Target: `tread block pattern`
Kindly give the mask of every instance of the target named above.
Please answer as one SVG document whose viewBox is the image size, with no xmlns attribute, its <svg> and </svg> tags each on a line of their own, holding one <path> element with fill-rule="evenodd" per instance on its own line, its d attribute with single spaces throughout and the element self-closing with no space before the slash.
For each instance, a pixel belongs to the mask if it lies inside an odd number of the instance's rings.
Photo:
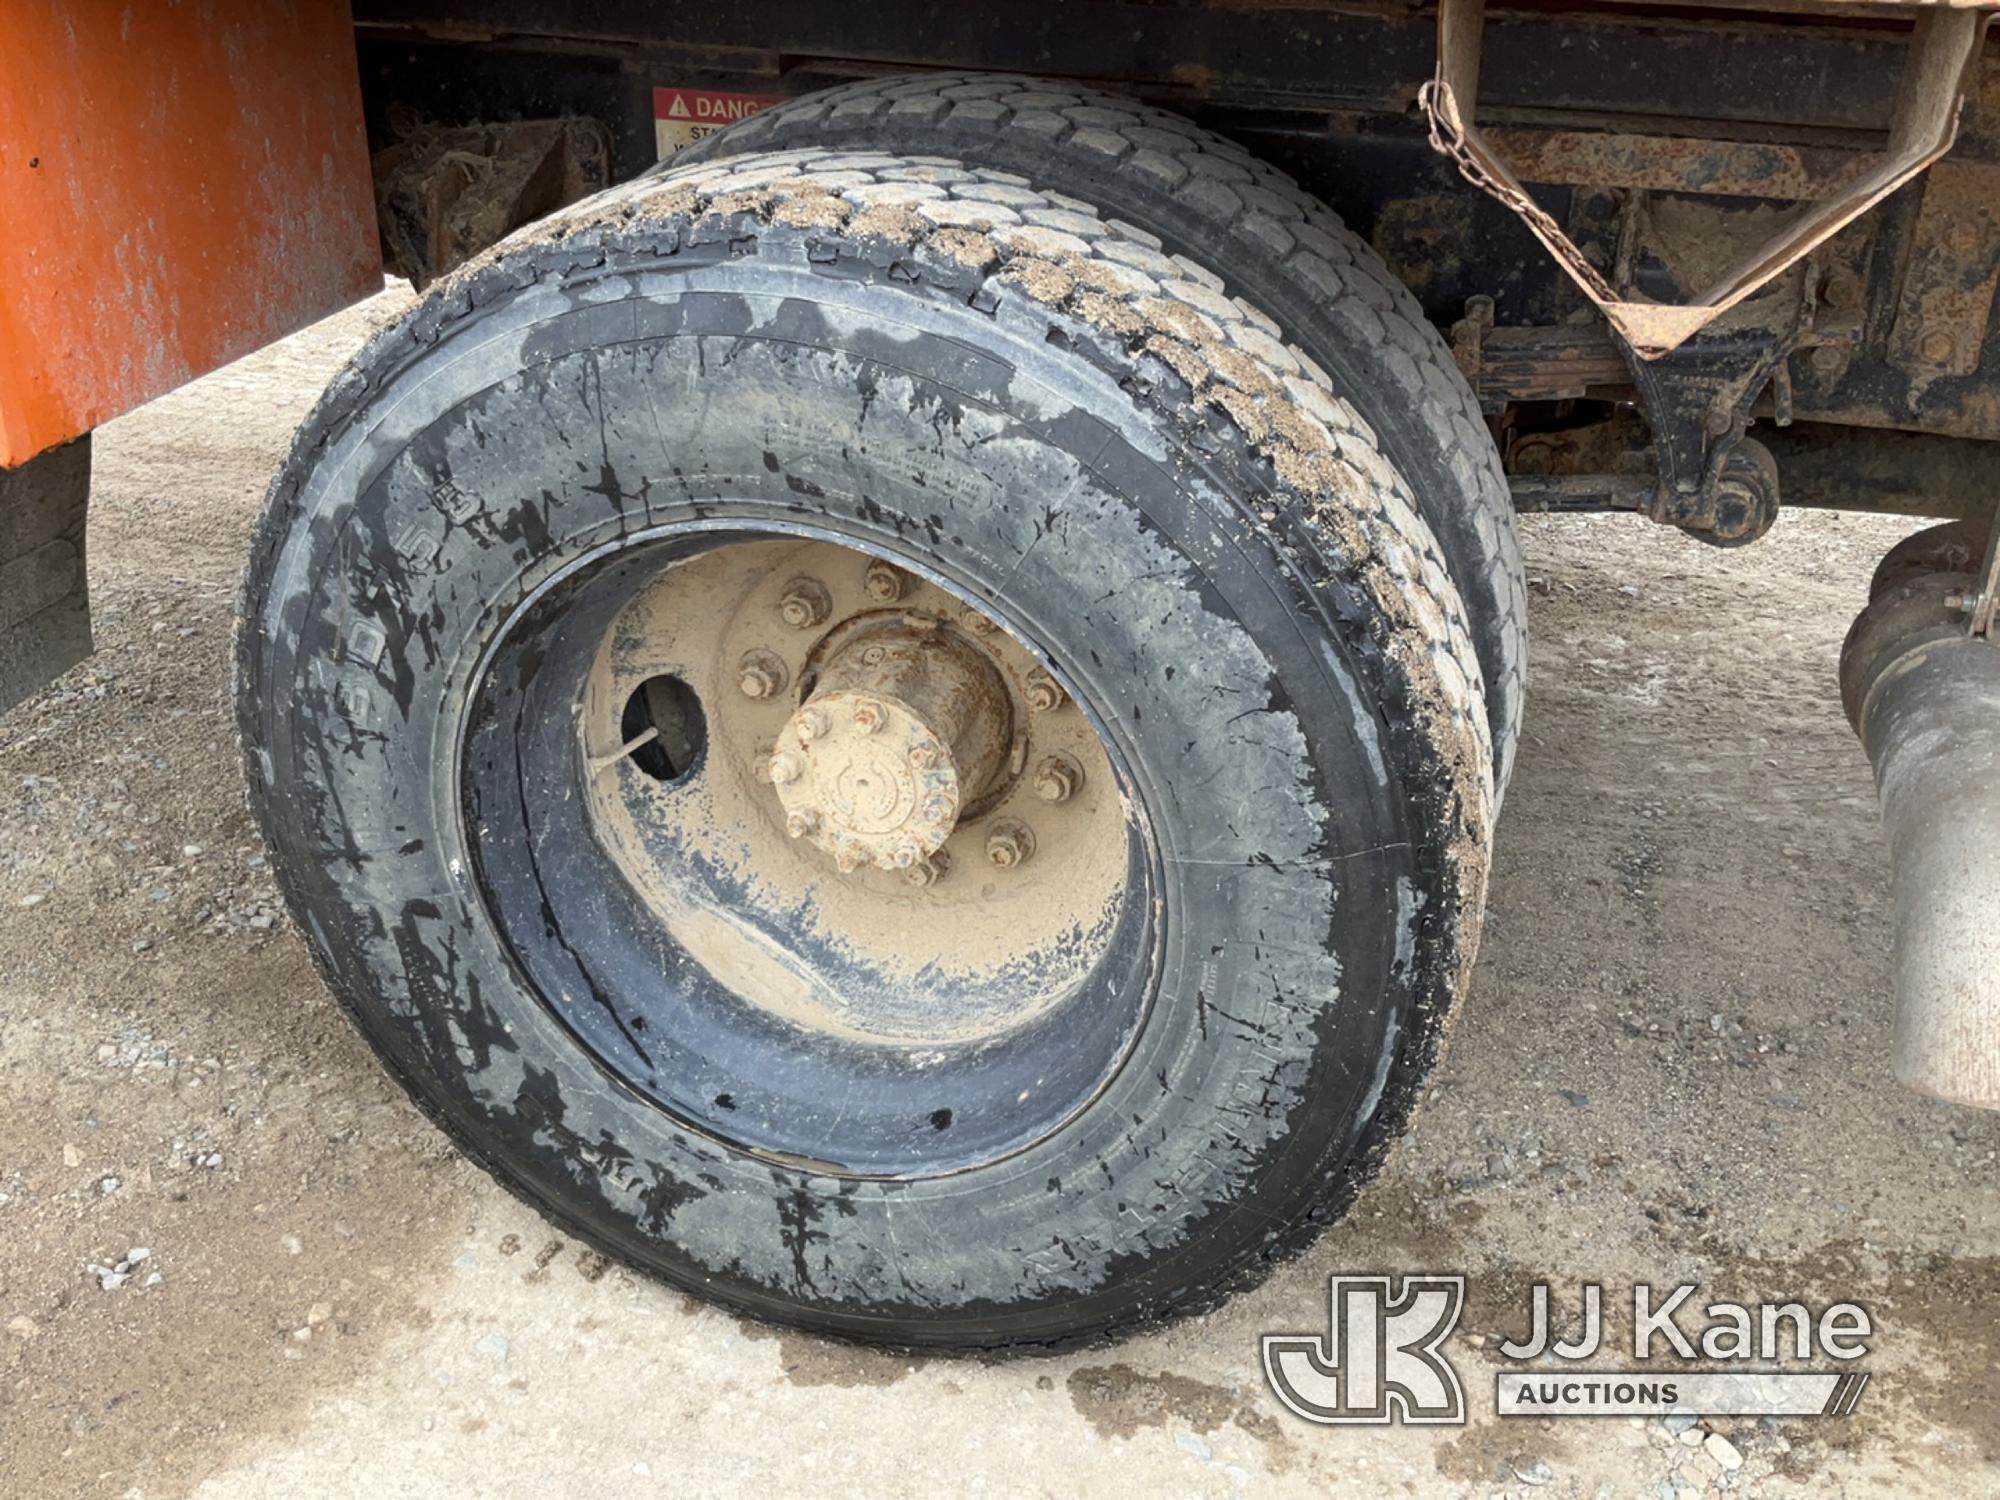
<svg viewBox="0 0 2000 1500">
<path fill-rule="evenodd" d="M 1119 95 L 1058 82 L 1006 75 L 949 73 L 859 81 L 772 108 L 705 139 L 656 171 L 751 152 L 865 142 L 886 149 L 944 150 L 976 163 L 996 162 L 995 150 L 1035 172 L 1038 186 L 1092 178 L 1121 211 L 1152 200 L 1177 224 L 1199 226 L 1199 241 L 1175 248 L 1237 271 L 1238 286 L 1213 276 L 1213 289 L 1236 292 L 1278 313 L 1300 346 L 1292 349 L 1323 373 L 1346 353 L 1353 378 L 1342 387 L 1365 406 L 1397 404 L 1423 435 L 1379 434 L 1410 479 L 1468 606 L 1489 708 L 1499 789 L 1511 774 L 1527 680 L 1526 584 L 1508 485 L 1475 396 L 1413 297 L 1369 247 L 1283 172 L 1190 120 Z M 1160 237 L 1120 223 L 1128 238 L 1162 249 Z M 1049 193 L 1049 199 L 1072 214 L 1090 213 L 1078 200 Z M 1353 371 L 1358 351 L 1368 368 Z"/>
</svg>

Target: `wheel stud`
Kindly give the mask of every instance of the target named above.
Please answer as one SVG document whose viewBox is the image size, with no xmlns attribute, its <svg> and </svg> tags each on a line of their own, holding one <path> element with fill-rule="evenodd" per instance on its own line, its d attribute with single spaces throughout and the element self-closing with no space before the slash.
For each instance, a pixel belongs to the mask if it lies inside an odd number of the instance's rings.
<svg viewBox="0 0 2000 1500">
<path fill-rule="evenodd" d="M 1039 670 L 1030 674 L 1025 685 L 1025 695 L 1030 707 L 1039 712 L 1052 712 L 1061 708 L 1067 702 L 1067 696 L 1058 682 L 1048 674 Z"/>
<path fill-rule="evenodd" d="M 865 700 L 855 705 L 852 715 L 852 722 L 858 731 L 865 734 L 875 733 L 882 727 L 884 720 L 883 710 L 879 704 Z"/>
<path fill-rule="evenodd" d="M 939 753 L 936 746 L 928 743 L 921 743 L 911 747 L 908 753 L 909 763 L 918 770 L 927 770 L 936 767 L 939 762 Z"/>
<path fill-rule="evenodd" d="M 798 577 L 787 583 L 778 611 L 785 623 L 797 629 L 808 629 L 822 624 L 831 614 L 831 597 L 825 585 L 814 578 Z"/>
<path fill-rule="evenodd" d="M 1035 770 L 1034 789 L 1039 800 L 1053 804 L 1065 803 L 1080 790 L 1083 782 L 1083 770 L 1079 763 L 1068 754 L 1059 752 L 1044 757 Z"/>
<path fill-rule="evenodd" d="M 789 837 L 796 839 L 810 834 L 819 824 L 818 814 L 810 809 L 800 809 L 792 812 L 787 816 L 786 831 Z"/>
<path fill-rule="evenodd" d="M 739 663 L 738 686 L 745 696 L 758 700 L 768 699 L 782 692 L 789 682 L 789 672 L 782 659 L 767 650 L 754 649 L 744 653 Z"/>
<path fill-rule="evenodd" d="M 871 862 L 867 853 L 851 844 L 844 844 L 836 851 L 835 858 L 836 868 L 843 874 L 852 873 L 864 864 Z"/>
<path fill-rule="evenodd" d="M 798 756 L 791 752 L 779 752 L 771 757 L 768 772 L 770 780 L 775 784 L 783 785 L 794 781 L 802 774 L 803 766 Z"/>
<path fill-rule="evenodd" d="M 902 598 L 907 588 L 906 574 L 892 565 L 879 560 L 872 560 L 867 567 L 864 582 L 865 591 L 871 600 L 881 604 L 893 604 Z"/>
<path fill-rule="evenodd" d="M 824 737 L 832 727 L 829 715 L 824 708 L 808 704 L 796 717 L 797 735 L 802 742 L 810 742 Z"/>
<path fill-rule="evenodd" d="M 940 849 L 927 858 L 916 860 L 904 872 L 905 881 L 915 887 L 927 888 L 933 885 L 948 872 L 950 864 L 949 854 Z"/>
<path fill-rule="evenodd" d="M 1031 829 L 1025 824 L 1012 820 L 1000 820 L 993 825 L 985 841 L 985 848 L 989 861 L 998 869 L 1015 869 L 1032 857 L 1035 849 L 1035 839 Z"/>
</svg>

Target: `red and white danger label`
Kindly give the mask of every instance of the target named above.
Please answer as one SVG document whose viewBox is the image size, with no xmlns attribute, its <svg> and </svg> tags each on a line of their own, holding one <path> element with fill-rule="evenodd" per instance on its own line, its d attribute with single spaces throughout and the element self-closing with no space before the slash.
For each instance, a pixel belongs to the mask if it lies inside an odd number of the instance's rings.
<svg viewBox="0 0 2000 1500">
<path fill-rule="evenodd" d="M 661 160 L 671 156 L 709 133 L 782 101 L 785 96 L 752 94 L 656 86 L 654 93 L 657 155 Z"/>
</svg>

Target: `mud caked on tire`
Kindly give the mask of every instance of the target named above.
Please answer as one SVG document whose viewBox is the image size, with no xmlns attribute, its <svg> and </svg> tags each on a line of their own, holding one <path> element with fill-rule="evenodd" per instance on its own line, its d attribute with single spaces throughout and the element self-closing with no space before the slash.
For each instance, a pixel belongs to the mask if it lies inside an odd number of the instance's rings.
<svg viewBox="0 0 2000 1500">
<path fill-rule="evenodd" d="M 1096 212 L 1156 235 L 1165 249 L 1221 274 L 1215 294 L 1241 297 L 1275 319 L 1287 337 L 1331 376 L 1406 481 L 1462 596 L 1484 679 L 1501 793 L 1510 777 L 1524 704 L 1528 648 L 1526 586 L 1509 486 L 1474 393 L 1412 295 L 1371 247 L 1280 169 L 1181 115 L 1077 83 L 1001 74 L 933 73 L 868 79 L 801 96 L 703 138 L 674 160 L 688 162 L 803 146 L 933 153 L 1023 175 L 1038 189 L 1088 202 Z"/>
<path fill-rule="evenodd" d="M 1211 274 L 1003 172 L 876 155 L 794 151 L 691 168 L 602 194 L 447 277 L 328 390 L 275 482 L 246 583 L 237 698 L 253 801 L 288 901 L 324 973 L 382 1057 L 431 1115 L 518 1194 L 599 1247 L 738 1310 L 899 1346 L 1038 1347 L 1100 1337 L 1214 1303 L 1337 1218 L 1412 1105 L 1475 951 L 1493 796 L 1487 714 L 1461 604 L 1407 489 L 1350 402 L 1249 307 L 1174 295 Z"/>
</svg>

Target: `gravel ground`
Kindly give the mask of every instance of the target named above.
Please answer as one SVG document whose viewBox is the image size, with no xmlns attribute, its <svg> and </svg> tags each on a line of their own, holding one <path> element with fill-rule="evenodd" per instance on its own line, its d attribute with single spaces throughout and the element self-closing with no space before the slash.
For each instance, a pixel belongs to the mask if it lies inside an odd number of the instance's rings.
<svg viewBox="0 0 2000 1500">
<path fill-rule="evenodd" d="M 1506 811 L 1480 972 L 1428 1109 L 1352 1221 L 1259 1289 L 1211 1317 L 1091 1355 L 1000 1363 L 892 1358 L 753 1326 L 611 1266 L 550 1229 L 457 1158 L 384 1078 L 323 991 L 284 916 L 242 803 L 226 697 L 234 585 L 250 522 L 291 428 L 356 342 L 404 304 L 394 291 L 102 430 L 92 531 L 100 654 L 0 722 L 0 1495 L 178 1497 L 854 1493 L 1301 1495 L 1955 1496 L 2000 1493 L 2000 1120 L 1915 1098 L 1887 1079 L 1889 906 L 1866 766 L 1833 699 L 1834 657 L 1876 557 L 1914 523 L 1801 514 L 1756 548 L 1722 554 L 1627 518 L 1538 519 L 1527 525 L 1536 658 L 1527 737 Z M 1695 1281 L 1725 1297 L 1864 1302 L 1878 1325 L 1864 1405 L 1847 1421 L 1719 1421 L 1678 1434 L 1655 1422 L 1492 1420 L 1493 1341 L 1522 1329 L 1527 1285 Z M 1315 1429 L 1288 1417 L 1260 1382 L 1257 1334 L 1322 1327 L 1329 1271 L 1464 1270 L 1472 1279 L 1456 1355 L 1476 1416 L 1467 1429 Z"/>
</svg>

